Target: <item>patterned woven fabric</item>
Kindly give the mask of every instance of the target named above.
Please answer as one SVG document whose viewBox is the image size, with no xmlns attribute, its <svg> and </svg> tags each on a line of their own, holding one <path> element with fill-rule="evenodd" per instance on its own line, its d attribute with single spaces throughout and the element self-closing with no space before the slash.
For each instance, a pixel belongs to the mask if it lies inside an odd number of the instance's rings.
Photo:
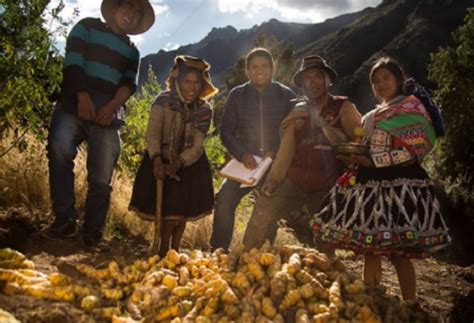
<svg viewBox="0 0 474 323">
<path fill-rule="evenodd" d="M 195 127 L 205 134 L 208 132 L 212 119 L 213 114 L 212 110 L 210 106 L 207 102 L 200 100 L 196 101 L 196 106 L 189 111 L 181 101 L 178 95 L 175 91 L 166 91 L 161 93 L 155 100 L 154 105 L 166 106 L 173 110 L 180 112 L 187 116 L 186 119 L 192 122 L 193 126 Z"/>
<path fill-rule="evenodd" d="M 416 97 L 411 96 L 404 99 L 402 102 L 378 108 L 375 112 L 374 121 L 374 128 L 380 132 L 386 132 L 390 137 L 391 141 L 381 142 L 374 141 L 377 132 L 371 136 L 371 146 L 384 145 L 394 149 L 405 147 L 420 162 L 432 148 L 436 138 L 430 118 L 423 105 Z"/>
<path fill-rule="evenodd" d="M 371 181 L 364 184 L 358 184 L 348 190 L 338 186 L 334 187 L 329 194 L 329 202 L 314 218 L 312 225 L 313 231 L 322 237 L 324 241 L 346 248 L 352 249 L 360 253 L 370 253 L 391 255 L 396 254 L 412 257 L 423 257 L 449 244 L 450 240 L 445 223 L 440 213 L 439 204 L 429 179 L 398 179 L 390 181 Z"/>
</svg>

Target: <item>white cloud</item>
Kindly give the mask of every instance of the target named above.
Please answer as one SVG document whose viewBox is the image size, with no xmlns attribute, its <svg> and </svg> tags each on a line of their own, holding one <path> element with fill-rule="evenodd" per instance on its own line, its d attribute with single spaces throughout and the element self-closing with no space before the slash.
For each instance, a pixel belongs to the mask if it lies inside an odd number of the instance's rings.
<svg viewBox="0 0 474 323">
<path fill-rule="evenodd" d="M 153 34 L 153 38 L 156 39 L 161 39 L 170 37 L 172 35 L 168 32 L 156 32 Z"/>
<path fill-rule="evenodd" d="M 247 13 L 252 12 L 258 12 L 266 7 L 270 7 L 272 2 L 275 0 L 262 0 L 258 1 L 254 0 L 242 0 L 238 1 L 228 0 L 218 0 L 218 8 L 220 12 L 225 13 L 231 13 L 231 14 L 239 12 L 243 12 Z"/>
<path fill-rule="evenodd" d="M 368 6 L 374 6 L 380 3 L 382 0 L 243 0 L 239 1 L 231 0 L 218 0 L 218 8 L 220 12 L 225 13 L 233 14 L 241 12 L 247 17 L 253 17 L 262 11 L 270 9 L 276 11 L 284 18 L 291 21 L 299 21 L 318 22 L 330 17 L 343 13 L 360 10 Z"/>
<path fill-rule="evenodd" d="M 151 3 L 155 13 L 155 16 L 158 16 L 166 13 L 169 11 L 169 7 L 161 0 L 153 0 L 149 2 Z"/>
<path fill-rule="evenodd" d="M 167 42 L 163 48 L 165 51 L 169 51 L 174 50 L 180 47 L 180 45 L 176 43 L 168 42 Z"/>
<path fill-rule="evenodd" d="M 134 35 L 130 36 L 131 39 L 134 44 L 139 47 L 141 43 L 142 44 L 143 43 L 145 39 L 143 35 L 144 34 L 140 34 L 138 35 Z"/>
</svg>

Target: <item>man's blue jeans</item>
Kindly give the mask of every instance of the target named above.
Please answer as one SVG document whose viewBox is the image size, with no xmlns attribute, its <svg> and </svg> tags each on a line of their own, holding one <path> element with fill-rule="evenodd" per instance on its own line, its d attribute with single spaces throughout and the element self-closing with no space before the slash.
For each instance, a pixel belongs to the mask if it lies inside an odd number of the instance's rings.
<svg viewBox="0 0 474 323">
<path fill-rule="evenodd" d="M 111 178 L 120 153 L 120 136 L 117 128 L 105 127 L 82 120 L 72 114 L 57 108 L 54 113 L 48 138 L 48 151 L 49 167 L 50 189 L 53 211 L 57 219 L 77 219 L 78 216 L 75 207 L 74 180 L 74 160 L 77 154 L 78 146 L 85 141 L 88 149 L 87 162 L 87 172 L 88 190 L 85 205 L 84 224 L 83 231 L 85 235 L 95 238 L 101 238 L 106 216 L 109 206 L 111 190 Z"/>
<path fill-rule="evenodd" d="M 236 182 L 232 180 L 226 179 L 223 183 L 216 197 L 216 204 L 214 212 L 213 229 L 210 243 L 213 249 L 222 248 L 226 250 L 229 248 L 233 234 L 235 219 L 235 210 L 243 197 L 254 189 L 254 187 L 246 188 L 240 188 L 241 183 Z"/>
</svg>

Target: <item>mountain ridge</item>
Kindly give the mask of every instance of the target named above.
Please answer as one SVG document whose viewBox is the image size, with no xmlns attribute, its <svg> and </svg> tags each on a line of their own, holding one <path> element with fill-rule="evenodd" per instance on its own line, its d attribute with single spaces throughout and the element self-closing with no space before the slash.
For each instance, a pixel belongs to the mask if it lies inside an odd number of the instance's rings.
<svg viewBox="0 0 474 323">
<path fill-rule="evenodd" d="M 155 54 L 150 54 L 142 58 L 139 73 L 139 84 L 143 84 L 147 77 L 147 72 L 150 64 L 159 81 L 163 82 L 172 66 L 173 58 L 178 54 L 186 54 L 203 58 L 212 64 L 211 75 L 216 84 L 222 86 L 229 71 L 240 57 L 245 55 L 251 48 L 253 42 L 258 36 L 263 34 L 269 37 L 274 37 L 278 43 L 292 43 L 296 48 L 324 36 L 354 21 L 370 9 L 368 8 L 358 12 L 347 14 L 328 19 L 321 23 L 311 24 L 288 22 L 282 22 L 276 19 L 271 19 L 259 25 L 255 25 L 250 28 L 238 30 L 231 26 L 215 27 L 201 40 L 197 43 L 185 45 L 170 51 L 160 50 Z"/>
<path fill-rule="evenodd" d="M 300 59 L 307 54 L 319 54 L 329 61 L 339 74 L 339 79 L 331 90 L 335 94 L 348 95 L 363 113 L 369 110 L 375 103 L 368 79 L 368 70 L 379 56 L 391 55 L 403 65 L 408 75 L 413 76 L 422 83 L 431 85 L 427 79 L 427 68 L 430 58 L 430 54 L 436 51 L 438 47 L 452 45 L 451 33 L 463 23 L 463 19 L 467 12 L 467 8 L 474 5 L 473 0 L 385 0 L 375 8 L 366 8 L 360 11 L 328 19 L 321 23 L 314 24 L 292 23 L 283 22 L 273 19 L 248 29 L 238 30 L 231 26 L 212 29 L 209 34 L 197 43 L 184 46 L 172 51 L 162 51 L 143 57 L 140 69 L 140 85 L 146 78 L 148 66 L 151 65 L 159 81 L 163 82 L 171 67 L 176 54 L 186 54 L 201 57 L 210 62 L 212 66 L 211 75 L 215 83 L 222 88 L 226 78 L 232 70 L 237 60 L 250 50 L 252 43 L 259 35 L 264 34 L 268 37 L 274 37 L 279 44 L 293 44 L 297 61 L 289 73 L 297 69 Z"/>
</svg>

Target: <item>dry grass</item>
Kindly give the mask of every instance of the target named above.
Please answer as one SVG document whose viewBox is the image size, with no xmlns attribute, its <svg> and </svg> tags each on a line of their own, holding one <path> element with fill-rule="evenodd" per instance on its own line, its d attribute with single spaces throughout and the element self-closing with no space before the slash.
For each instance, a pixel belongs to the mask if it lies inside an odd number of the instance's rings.
<svg viewBox="0 0 474 323">
<path fill-rule="evenodd" d="M 39 210 L 51 219 L 51 207 L 49 191 L 48 166 L 45 144 L 38 141 L 33 137 L 27 137 L 28 147 L 24 150 L 12 149 L 8 154 L 0 158 L 0 208 L 20 207 L 25 206 L 32 210 Z M 130 200 L 133 181 L 126 173 L 117 170 L 114 174 L 112 182 L 113 189 L 106 227 L 106 236 L 112 236 L 117 234 L 117 227 L 123 227 L 134 235 L 142 236 L 150 242 L 153 235 L 153 226 L 137 217 L 134 213 L 128 210 L 128 205 Z M 197 221 L 188 223 L 182 242 L 183 248 L 209 250 L 210 246 L 209 242 L 212 231 L 213 214 Z M 83 215 L 85 198 L 87 190 L 86 172 L 85 163 L 87 154 L 85 147 L 81 147 L 75 162 L 75 167 L 74 171 L 76 175 L 75 185 L 76 199 L 76 207 L 80 215 Z M 252 209 L 252 198 L 246 197 L 239 206 L 236 213 L 236 223 L 232 242 L 232 246 L 240 244 Z M 296 242 L 291 234 L 281 230 L 276 243 L 291 243 Z M 11 145 L 11 137 L 6 136 L 0 143 L 0 152 Z"/>
<path fill-rule="evenodd" d="M 6 208 L 20 206 L 25 206 L 29 208 L 34 208 L 46 212 L 50 209 L 50 205 L 48 183 L 48 175 L 47 160 L 45 152 L 45 147 L 32 138 L 27 138 L 29 143 L 28 147 L 25 151 L 21 152 L 17 149 L 13 149 L 7 154 L 0 158 L 0 207 Z M 0 151 L 2 151 L 11 145 L 11 137 L 8 136 L 0 142 Z"/>
<path fill-rule="evenodd" d="M 0 159 L 0 199 L 0 207 L 5 208 L 25 206 L 31 209 L 36 209 L 51 215 L 51 206 L 49 189 L 48 166 L 45 143 L 41 143 L 33 137 L 27 137 L 28 147 L 22 151 L 15 148 Z M 128 209 L 128 202 L 131 192 L 131 180 L 119 172 L 116 172 L 113 177 L 113 190 L 107 228 L 112 230 L 115 223 L 120 223 L 127 219 Z M 76 205 L 79 214 L 83 214 L 87 187 L 86 161 L 87 155 L 85 147 L 81 146 L 75 162 L 75 183 Z M 0 152 L 11 145 L 11 137 L 6 136 L 0 143 Z M 140 224 L 133 225 L 133 220 L 130 225 L 131 232 L 139 233 Z"/>
</svg>

